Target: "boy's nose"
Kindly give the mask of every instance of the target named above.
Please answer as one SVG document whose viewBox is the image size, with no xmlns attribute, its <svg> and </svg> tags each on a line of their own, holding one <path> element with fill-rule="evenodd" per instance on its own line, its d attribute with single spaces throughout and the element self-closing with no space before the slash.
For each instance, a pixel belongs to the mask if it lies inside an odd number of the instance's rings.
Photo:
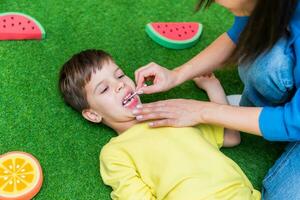
<svg viewBox="0 0 300 200">
<path fill-rule="evenodd" d="M 121 82 L 117 83 L 116 92 L 118 92 L 124 88 L 125 87 L 125 83 L 123 81 L 119 81 Z"/>
</svg>

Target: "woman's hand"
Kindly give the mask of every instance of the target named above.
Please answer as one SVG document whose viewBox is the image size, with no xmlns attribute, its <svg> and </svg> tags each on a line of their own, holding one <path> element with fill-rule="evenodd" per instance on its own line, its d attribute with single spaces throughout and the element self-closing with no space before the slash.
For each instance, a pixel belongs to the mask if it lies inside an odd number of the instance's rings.
<svg viewBox="0 0 300 200">
<path fill-rule="evenodd" d="M 177 75 L 176 71 L 172 71 L 165 68 L 157 64 L 152 62 L 147 65 L 142 67 L 135 71 L 135 78 L 137 85 L 137 90 L 140 91 L 145 94 L 149 94 L 166 91 L 176 86 Z M 147 81 L 149 80 L 153 81 L 153 85 L 148 86 L 144 86 L 145 81 Z"/>
<path fill-rule="evenodd" d="M 194 100 L 182 99 L 174 99 L 170 100 L 159 101 L 152 103 L 140 105 L 133 112 L 133 113 L 138 121 L 150 121 L 149 125 L 152 127 L 156 127 L 169 126 L 178 127 L 193 126 L 200 123 L 205 123 L 205 122 L 202 116 L 203 114 L 203 108 L 213 103 L 209 102 L 203 102 Z"/>
</svg>

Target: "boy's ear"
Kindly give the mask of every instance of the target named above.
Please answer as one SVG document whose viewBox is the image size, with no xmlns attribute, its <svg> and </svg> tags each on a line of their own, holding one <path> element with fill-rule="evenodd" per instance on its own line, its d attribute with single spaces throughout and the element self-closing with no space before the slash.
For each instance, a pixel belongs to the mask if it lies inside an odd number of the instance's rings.
<svg viewBox="0 0 300 200">
<path fill-rule="evenodd" d="M 100 123 L 102 120 L 102 116 L 101 116 L 96 112 L 90 109 L 85 109 L 82 111 L 82 115 L 86 120 L 96 123 Z"/>
</svg>

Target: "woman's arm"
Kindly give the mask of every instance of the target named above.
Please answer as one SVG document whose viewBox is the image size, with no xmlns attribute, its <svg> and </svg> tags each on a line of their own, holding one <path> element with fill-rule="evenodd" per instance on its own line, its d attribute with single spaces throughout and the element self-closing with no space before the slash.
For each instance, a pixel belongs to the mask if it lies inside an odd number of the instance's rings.
<svg viewBox="0 0 300 200">
<path fill-rule="evenodd" d="M 183 99 L 174 99 L 170 100 L 165 100 L 147 104 L 139 105 L 137 109 L 133 111 L 133 113 L 139 121 L 146 121 L 150 120 L 149 124 L 151 127 L 172 126 L 176 127 L 193 126 L 202 123 L 209 124 L 213 124 L 225 127 L 225 128 L 237 130 L 250 133 L 261 136 L 261 132 L 259 128 L 259 116 L 261 112 L 262 108 L 256 107 L 239 107 L 227 105 L 223 105 L 211 102 L 206 102 L 193 100 Z"/>
<path fill-rule="evenodd" d="M 176 86 L 186 81 L 194 78 L 201 75 L 207 74 L 212 72 L 216 69 L 223 66 L 224 64 L 229 58 L 233 52 L 236 46 L 232 40 L 227 33 L 223 33 L 222 35 L 218 37 L 215 41 L 206 48 L 193 58 L 184 64 L 179 67 L 174 69 L 177 75 L 176 78 Z"/>
<path fill-rule="evenodd" d="M 238 130 L 243 132 L 252 133 L 252 134 L 261 136 L 262 135 L 259 127 L 259 116 L 262 109 L 263 108 L 257 107 L 239 107 L 227 105 L 213 104 L 210 105 L 205 107 L 202 111 L 202 115 L 203 123 L 214 124 L 222 126 L 227 128 L 230 129 Z"/>
<path fill-rule="evenodd" d="M 219 37 L 210 45 L 205 49 L 189 61 L 181 66 L 173 70 L 169 70 L 157 64 L 152 62 L 147 65 L 142 67 L 135 71 L 135 78 L 137 85 L 137 90 L 143 91 L 143 93 L 149 94 L 159 92 L 166 91 L 180 84 L 197 76 L 209 73 L 213 71 L 224 64 L 224 63 L 230 56 L 234 50 L 236 46 L 232 40 L 226 32 Z M 143 86 L 145 81 L 150 78 L 153 82 L 153 85 L 145 87 Z"/>
</svg>

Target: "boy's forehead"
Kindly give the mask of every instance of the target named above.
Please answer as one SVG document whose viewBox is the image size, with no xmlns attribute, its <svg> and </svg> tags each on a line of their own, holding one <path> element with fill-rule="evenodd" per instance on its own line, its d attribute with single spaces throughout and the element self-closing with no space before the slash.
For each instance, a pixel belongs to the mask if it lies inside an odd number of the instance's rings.
<svg viewBox="0 0 300 200">
<path fill-rule="evenodd" d="M 103 63 L 103 64 L 101 69 L 97 69 L 92 73 L 91 78 L 92 82 L 95 81 L 101 81 L 99 80 L 107 78 L 113 76 L 114 76 L 114 72 L 120 68 L 114 63 L 115 62 L 110 61 L 108 62 Z"/>
<path fill-rule="evenodd" d="M 114 62 L 110 60 L 105 62 L 104 62 L 102 66 L 101 70 L 98 71 L 100 71 L 104 70 L 109 71 L 114 71 L 120 67 Z"/>
</svg>

